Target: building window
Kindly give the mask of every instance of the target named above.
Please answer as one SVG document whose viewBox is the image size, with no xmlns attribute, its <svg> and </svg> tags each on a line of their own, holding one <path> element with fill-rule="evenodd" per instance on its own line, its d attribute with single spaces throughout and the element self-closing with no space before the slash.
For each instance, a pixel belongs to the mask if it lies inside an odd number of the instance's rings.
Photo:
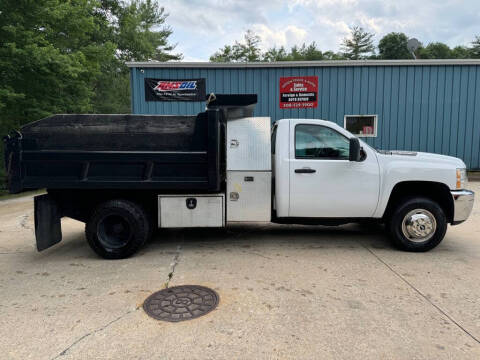
<svg viewBox="0 0 480 360">
<path fill-rule="evenodd" d="M 377 137 L 377 115 L 344 115 L 344 128 L 353 134 L 359 137 Z"/>
</svg>

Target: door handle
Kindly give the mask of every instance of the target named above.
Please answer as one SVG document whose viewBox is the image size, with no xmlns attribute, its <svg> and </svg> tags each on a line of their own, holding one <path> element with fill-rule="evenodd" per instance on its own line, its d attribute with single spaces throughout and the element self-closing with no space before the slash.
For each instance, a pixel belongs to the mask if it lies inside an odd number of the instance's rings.
<svg viewBox="0 0 480 360">
<path fill-rule="evenodd" d="M 315 169 L 307 168 L 302 168 L 300 169 L 294 169 L 295 173 L 315 173 L 316 171 Z"/>
</svg>

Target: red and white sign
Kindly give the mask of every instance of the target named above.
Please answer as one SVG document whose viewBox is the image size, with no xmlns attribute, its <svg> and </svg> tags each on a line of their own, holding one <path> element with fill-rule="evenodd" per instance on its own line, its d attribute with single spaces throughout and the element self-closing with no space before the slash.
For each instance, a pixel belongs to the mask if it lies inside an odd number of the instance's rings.
<svg viewBox="0 0 480 360">
<path fill-rule="evenodd" d="M 303 108 L 316 108 L 318 104 L 318 76 L 300 76 L 296 77 L 280 77 L 280 108 L 284 109 Z"/>
</svg>

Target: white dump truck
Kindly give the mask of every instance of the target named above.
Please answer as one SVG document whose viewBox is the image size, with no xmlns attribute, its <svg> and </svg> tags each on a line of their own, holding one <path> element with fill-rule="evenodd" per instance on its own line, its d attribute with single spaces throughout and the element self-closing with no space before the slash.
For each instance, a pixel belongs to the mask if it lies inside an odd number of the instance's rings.
<svg viewBox="0 0 480 360">
<path fill-rule="evenodd" d="M 333 122 L 315 119 L 283 119 L 271 124 L 270 117 L 252 117 L 255 97 L 236 95 L 219 96 L 208 104 L 206 111 L 195 116 L 90 115 L 58 115 L 29 124 L 5 139 L 6 166 L 10 191 L 16 192 L 45 187 L 48 194 L 35 197 L 35 225 L 38 251 L 45 249 L 61 241 L 61 217 L 68 216 L 86 223 L 86 237 L 93 250 L 104 258 L 124 258 L 136 252 L 151 236 L 153 228 L 223 227 L 240 222 L 273 222 L 277 223 L 337 225 L 354 222 L 375 221 L 384 223 L 392 241 L 398 248 L 409 251 L 427 251 L 438 245 L 445 236 L 448 224 L 455 225 L 467 220 L 473 206 L 474 193 L 468 190 L 465 163 L 458 158 L 418 152 L 376 150 Z"/>
</svg>

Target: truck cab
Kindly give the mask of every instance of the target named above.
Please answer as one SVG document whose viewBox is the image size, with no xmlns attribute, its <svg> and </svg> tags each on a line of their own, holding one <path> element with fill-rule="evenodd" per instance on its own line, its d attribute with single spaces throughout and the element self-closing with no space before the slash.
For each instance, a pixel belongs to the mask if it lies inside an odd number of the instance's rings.
<svg viewBox="0 0 480 360">
<path fill-rule="evenodd" d="M 336 224 L 367 221 L 371 220 L 385 223 L 394 243 L 401 249 L 413 251 L 426 251 L 436 246 L 444 237 L 448 223 L 455 225 L 467 220 L 473 206 L 474 193 L 465 189 L 467 182 L 465 163 L 460 159 L 443 155 L 404 151 L 377 151 L 335 123 L 329 121 L 308 119 L 284 119 L 276 122 L 272 130 L 272 157 L 274 165 L 274 221 L 283 223 Z"/>
</svg>

